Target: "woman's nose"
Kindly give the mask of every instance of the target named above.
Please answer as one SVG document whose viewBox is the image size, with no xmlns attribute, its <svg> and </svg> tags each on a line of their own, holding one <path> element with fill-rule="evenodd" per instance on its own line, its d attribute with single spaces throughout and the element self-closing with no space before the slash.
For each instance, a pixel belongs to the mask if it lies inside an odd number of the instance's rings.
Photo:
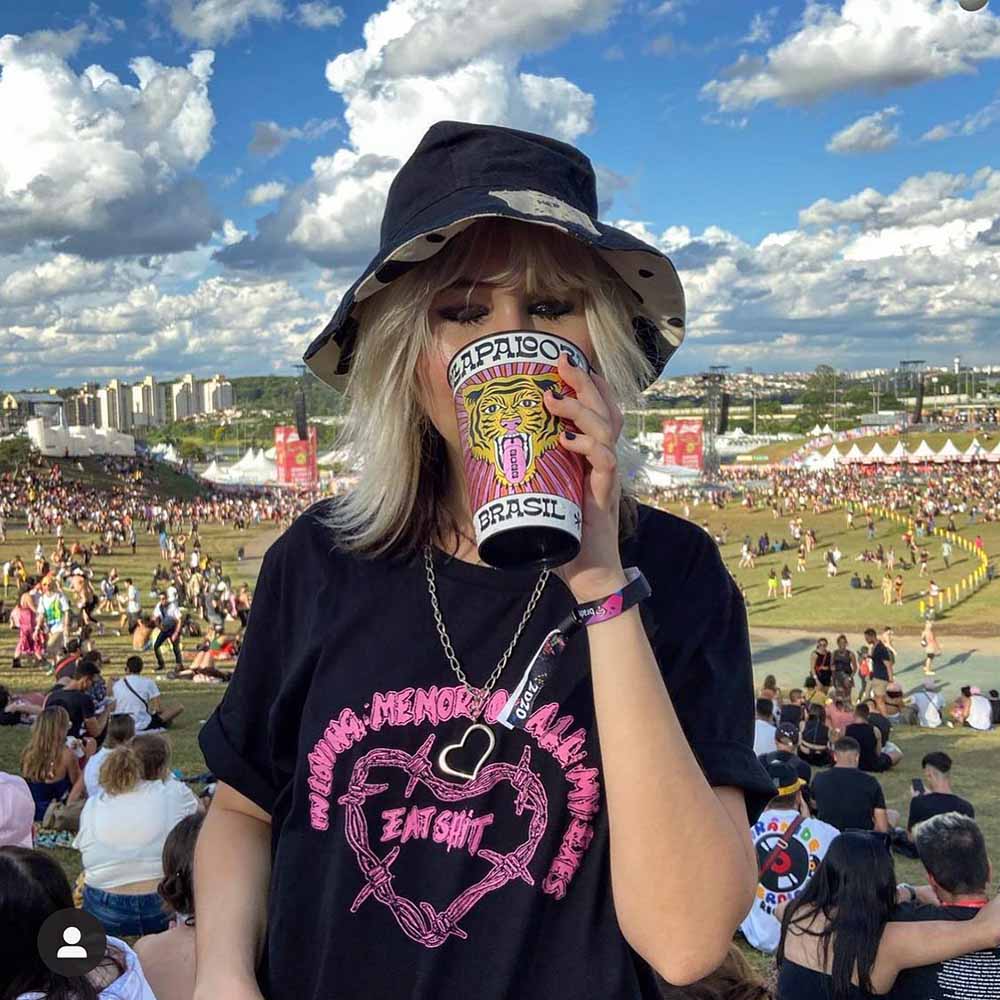
<svg viewBox="0 0 1000 1000">
<path fill-rule="evenodd" d="M 533 329 L 534 317 L 530 314 L 528 301 L 524 293 L 495 288 L 492 298 L 492 326 L 497 330 Z"/>
</svg>

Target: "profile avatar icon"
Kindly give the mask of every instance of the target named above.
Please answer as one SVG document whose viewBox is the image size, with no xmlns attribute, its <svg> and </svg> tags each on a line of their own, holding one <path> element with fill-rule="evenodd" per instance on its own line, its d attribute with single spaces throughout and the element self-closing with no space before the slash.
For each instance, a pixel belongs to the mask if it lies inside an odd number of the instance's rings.
<svg viewBox="0 0 1000 1000">
<path fill-rule="evenodd" d="M 78 943 L 82 937 L 81 931 L 75 926 L 70 926 L 63 929 L 62 936 L 65 943 L 57 950 L 57 959 L 88 959 L 88 954 L 85 948 Z"/>
</svg>

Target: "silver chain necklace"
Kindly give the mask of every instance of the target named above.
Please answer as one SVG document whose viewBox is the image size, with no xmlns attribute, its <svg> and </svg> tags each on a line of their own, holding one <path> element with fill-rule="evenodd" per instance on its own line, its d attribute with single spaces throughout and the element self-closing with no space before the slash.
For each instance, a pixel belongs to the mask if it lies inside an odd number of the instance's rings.
<svg viewBox="0 0 1000 1000">
<path fill-rule="evenodd" d="M 432 547 L 427 544 L 424 549 L 424 559 L 428 589 L 435 621 L 440 640 L 451 669 L 472 697 L 472 720 L 459 743 L 446 745 L 438 756 L 438 765 L 442 772 L 451 776 L 474 780 L 495 747 L 496 739 L 492 728 L 478 721 L 483 710 L 540 598 L 550 575 L 548 567 L 542 571 L 533 591 L 531 597 L 512 639 L 483 688 L 477 689 L 471 685 L 455 654 L 443 620 L 437 596 Z M 487 748 L 472 772 L 452 768 L 446 761 L 450 752 L 463 747 L 470 733 L 478 729 L 486 735 L 488 742 Z"/>
</svg>

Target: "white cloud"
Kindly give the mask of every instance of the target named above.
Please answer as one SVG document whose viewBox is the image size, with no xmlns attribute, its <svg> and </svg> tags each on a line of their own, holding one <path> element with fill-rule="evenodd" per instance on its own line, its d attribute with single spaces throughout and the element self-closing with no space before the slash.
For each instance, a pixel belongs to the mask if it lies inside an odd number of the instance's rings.
<svg viewBox="0 0 1000 1000">
<path fill-rule="evenodd" d="M 245 199 L 248 204 L 253 205 L 259 205 L 278 200 L 286 193 L 287 188 L 284 183 L 276 181 L 272 181 L 263 183 L 252 188 L 248 191 Z"/>
<path fill-rule="evenodd" d="M 224 245 L 232 245 L 241 241 L 247 235 L 247 231 L 240 229 L 231 219 L 225 219 L 222 232 L 222 241 Z"/>
<path fill-rule="evenodd" d="M 861 118 L 832 136 L 826 147 L 827 151 L 840 154 L 881 152 L 891 148 L 898 142 L 900 134 L 898 127 L 891 123 L 890 119 L 900 113 L 900 109 L 895 105 Z"/>
<path fill-rule="evenodd" d="M 187 67 L 167 67 L 144 55 L 129 63 L 138 85 L 128 85 L 100 66 L 93 64 L 78 75 L 57 54 L 24 46 L 18 35 L 0 37 L 0 252 L 13 252 L 38 240 L 54 242 L 60 249 L 94 258 L 182 250 L 206 241 L 221 222 L 209 203 L 202 184 L 190 174 L 210 149 L 214 115 L 208 94 L 213 58 L 212 51 L 193 52 Z"/>
<path fill-rule="evenodd" d="M 930 142 L 943 140 L 960 136 L 965 137 L 977 134 L 988 129 L 1000 122 L 1000 97 L 992 101 L 984 107 L 962 118 L 934 126 L 921 137 L 921 141 Z"/>
<path fill-rule="evenodd" d="M 302 3 L 298 5 L 296 13 L 297 20 L 306 27 L 318 30 L 339 26 L 345 18 L 345 12 L 342 7 L 330 5 L 320 0 L 311 0 L 311 2 Z"/>
<path fill-rule="evenodd" d="M 672 35 L 667 33 L 655 36 L 648 41 L 644 46 L 643 50 L 645 53 L 657 56 L 669 55 L 673 53 L 675 49 L 675 43 Z"/>
<path fill-rule="evenodd" d="M 779 7 L 773 6 L 766 11 L 754 13 L 748 33 L 740 41 L 745 44 L 755 44 L 766 43 L 770 41 L 774 22 L 780 11 Z"/>
<path fill-rule="evenodd" d="M 230 41 L 236 34 L 246 29 L 251 21 L 257 19 L 274 21 L 282 18 L 285 13 L 281 0 L 163 0 L 166 4 L 171 25 L 185 39 L 204 46 L 212 46 Z"/>
<path fill-rule="evenodd" d="M 844 0 L 839 11 L 815 0 L 808 0 L 798 29 L 760 58 L 744 53 L 716 79 L 702 86 L 701 98 L 715 101 L 721 111 L 737 111 L 771 100 L 783 105 L 808 105 L 844 92 L 860 90 L 878 93 L 931 80 L 975 73 L 977 63 L 1000 58 L 1000 18 L 990 15 L 977 17 L 974 29 L 967 14 L 955 3 L 933 0 Z"/>
<path fill-rule="evenodd" d="M 434 48 L 430 41 L 440 38 L 441 18 L 450 16 L 453 34 L 470 16 L 462 0 L 438 0 L 431 9 L 427 0 L 391 0 L 385 9 L 369 18 L 364 27 L 365 47 L 341 54 L 327 64 L 326 77 L 331 89 L 343 98 L 349 135 L 347 146 L 314 161 L 310 179 L 289 191 L 274 211 L 258 221 L 255 236 L 218 252 L 217 258 L 227 266 L 241 268 L 293 268 L 306 259 L 326 268 L 364 263 L 377 245 L 379 223 L 390 181 L 431 124 L 444 119 L 508 125 L 573 141 L 592 128 L 594 99 L 569 80 L 520 72 L 515 49 L 537 24 L 531 48 L 560 41 L 575 25 L 588 28 L 605 22 L 618 0 L 555 0 L 544 8 L 501 3 L 470 37 L 477 38 L 474 46 Z M 273 130 L 255 137 L 263 150 L 274 144 Z M 421 72 L 400 76 L 402 67 L 419 67 Z"/>
<path fill-rule="evenodd" d="M 971 356 L 986 362 L 995 352 L 995 318 L 1000 306 L 1000 170 L 984 167 L 971 176 L 936 173 L 911 177 L 886 195 L 867 188 L 838 203 L 823 199 L 800 213 L 799 228 L 770 234 L 753 246 L 720 227 L 709 226 L 699 235 L 680 225 L 658 233 L 639 220 L 620 220 L 615 223 L 665 250 L 677 266 L 688 298 L 688 337 L 677 362 L 687 370 L 720 362 L 800 370 L 825 361 L 845 368 L 898 362 L 900 343 L 920 344 L 929 360 L 947 361 L 960 341 Z"/>
</svg>

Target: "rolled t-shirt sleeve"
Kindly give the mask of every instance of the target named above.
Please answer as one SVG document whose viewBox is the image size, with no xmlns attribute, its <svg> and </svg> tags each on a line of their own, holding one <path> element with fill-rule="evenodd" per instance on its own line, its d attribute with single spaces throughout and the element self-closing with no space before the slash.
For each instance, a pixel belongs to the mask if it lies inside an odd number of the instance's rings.
<svg viewBox="0 0 1000 1000">
<path fill-rule="evenodd" d="M 258 599 L 251 612 L 233 675 L 222 700 L 205 723 L 199 735 L 199 743 L 208 768 L 216 778 L 231 786 L 270 814 L 281 785 L 274 772 L 269 736 L 271 712 L 277 700 L 282 680 L 284 658 L 291 652 L 283 641 L 282 621 L 287 621 L 280 596 L 280 539 L 265 554 L 257 584 Z"/>
<path fill-rule="evenodd" d="M 773 784 L 754 752 L 754 686 L 748 626 L 744 601 L 713 540 L 697 527 L 683 526 L 702 535 L 687 554 L 688 566 L 673 566 L 658 603 L 654 584 L 653 615 L 659 620 L 652 644 L 678 718 L 707 779 L 713 787 L 733 786 L 744 791 L 749 822 L 754 823 L 775 793 Z"/>
</svg>

